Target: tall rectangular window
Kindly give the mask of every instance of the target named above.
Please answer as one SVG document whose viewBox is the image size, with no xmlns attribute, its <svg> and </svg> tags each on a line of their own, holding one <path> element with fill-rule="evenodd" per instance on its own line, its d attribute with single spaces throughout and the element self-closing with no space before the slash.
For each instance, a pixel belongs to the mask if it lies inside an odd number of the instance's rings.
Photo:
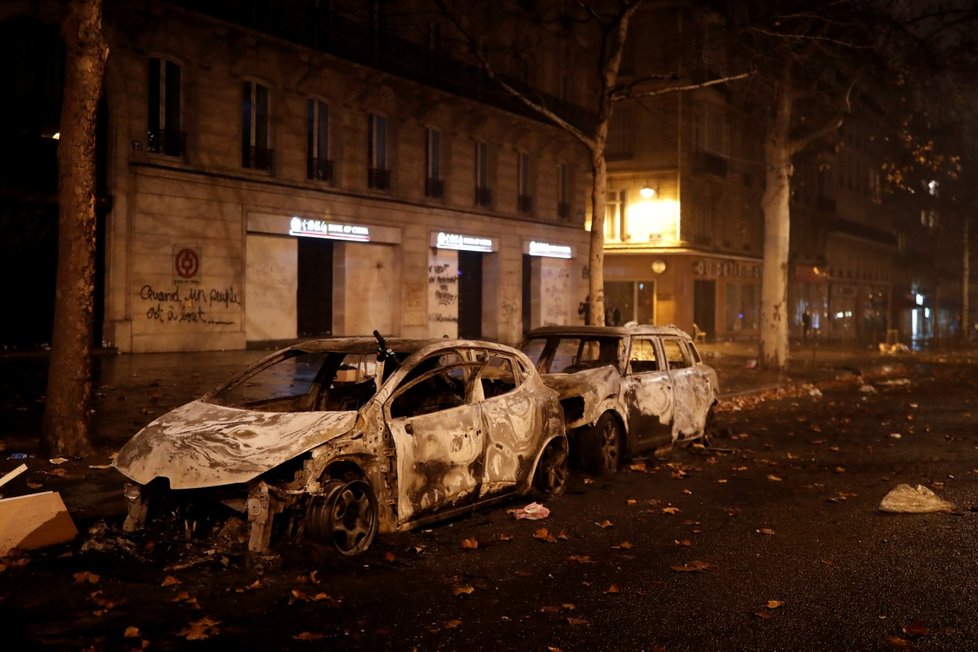
<svg viewBox="0 0 978 652">
<path fill-rule="evenodd" d="M 557 164 L 557 211 L 558 217 L 566 219 L 570 217 L 570 176 L 569 169 L 566 163 L 561 162 Z"/>
<path fill-rule="evenodd" d="M 435 198 L 441 198 L 444 194 L 444 182 L 442 178 L 442 155 L 441 132 L 433 129 L 426 129 L 425 167 L 426 171 L 425 184 L 425 196 Z"/>
<path fill-rule="evenodd" d="M 250 81 L 243 81 L 242 122 L 242 167 L 260 170 L 271 170 L 273 153 L 269 146 L 269 97 L 268 88 L 262 84 Z"/>
<path fill-rule="evenodd" d="M 532 198 L 530 190 L 530 164 L 529 155 L 523 152 L 517 152 L 517 207 L 520 212 L 528 213 L 532 211 Z"/>
<path fill-rule="evenodd" d="M 387 190 L 390 186 L 390 171 L 388 165 L 388 144 L 387 121 L 386 117 L 371 112 L 368 116 L 368 140 L 367 144 L 368 150 L 367 154 L 368 168 L 368 188 Z"/>
<path fill-rule="evenodd" d="M 181 131 L 181 68 L 179 64 L 163 58 L 151 57 L 149 61 L 148 80 L 148 104 L 147 151 L 174 156 L 183 156 L 186 137 Z"/>
<path fill-rule="evenodd" d="M 309 99 L 307 114 L 307 178 L 324 181 L 333 181 L 333 163 L 330 157 L 329 118 L 329 106 L 324 102 L 317 99 Z"/>
<path fill-rule="evenodd" d="M 475 205 L 487 207 L 491 205 L 492 201 L 492 194 L 489 185 L 489 171 L 488 148 L 486 143 L 479 141 L 475 142 Z"/>
</svg>

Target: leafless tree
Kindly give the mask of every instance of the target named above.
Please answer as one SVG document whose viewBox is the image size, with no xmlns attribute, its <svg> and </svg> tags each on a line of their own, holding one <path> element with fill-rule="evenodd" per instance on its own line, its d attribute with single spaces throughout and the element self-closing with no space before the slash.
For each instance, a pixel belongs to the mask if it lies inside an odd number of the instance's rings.
<svg viewBox="0 0 978 652">
<path fill-rule="evenodd" d="M 90 451 L 89 428 L 89 409 L 92 393 L 92 373 L 91 350 L 94 286 L 96 222 L 95 207 L 95 136 L 96 114 L 108 49 L 103 37 L 101 0 L 70 0 L 62 30 L 66 48 L 64 95 L 60 121 L 60 139 L 58 155 L 59 249 L 53 335 L 43 427 L 44 442 L 50 453 L 73 456 L 82 455 Z"/>
</svg>

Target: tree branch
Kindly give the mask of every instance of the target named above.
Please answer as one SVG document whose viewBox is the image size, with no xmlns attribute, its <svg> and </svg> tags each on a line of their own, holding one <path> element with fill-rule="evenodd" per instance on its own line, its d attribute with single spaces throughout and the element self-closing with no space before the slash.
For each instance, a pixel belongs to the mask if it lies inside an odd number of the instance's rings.
<svg viewBox="0 0 978 652">
<path fill-rule="evenodd" d="M 746 72 L 727 76 L 704 82 L 672 86 L 667 88 L 637 92 L 628 92 L 629 86 L 623 87 L 622 92 L 615 91 L 612 95 L 612 101 L 619 101 L 627 99 L 637 99 L 651 97 L 670 93 L 687 91 L 699 89 L 727 83 L 751 77 L 755 73 L 751 72 Z"/>
</svg>

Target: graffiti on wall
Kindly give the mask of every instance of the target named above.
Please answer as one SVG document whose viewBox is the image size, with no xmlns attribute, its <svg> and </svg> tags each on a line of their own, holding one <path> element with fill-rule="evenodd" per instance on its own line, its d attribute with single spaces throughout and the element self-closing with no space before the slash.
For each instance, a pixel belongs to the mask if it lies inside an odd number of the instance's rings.
<svg viewBox="0 0 978 652">
<path fill-rule="evenodd" d="M 145 308 L 145 316 L 147 320 L 164 323 L 219 325 L 230 325 L 235 323 L 226 319 L 228 311 L 240 306 L 241 302 L 238 292 L 233 286 L 224 288 L 210 288 L 176 285 L 163 289 L 147 284 L 141 287 L 138 295 Z"/>
<path fill-rule="evenodd" d="M 458 309 L 458 293 L 457 256 L 449 254 L 441 256 L 432 256 L 429 261 L 428 272 L 428 318 L 430 334 L 435 337 L 447 336 L 452 337 L 457 337 Z"/>
<path fill-rule="evenodd" d="M 569 323 L 567 307 L 568 303 L 567 299 L 570 295 L 570 267 L 562 261 L 552 263 L 548 260 L 542 267 L 541 290 L 541 324 L 546 325 L 561 325 Z"/>
</svg>

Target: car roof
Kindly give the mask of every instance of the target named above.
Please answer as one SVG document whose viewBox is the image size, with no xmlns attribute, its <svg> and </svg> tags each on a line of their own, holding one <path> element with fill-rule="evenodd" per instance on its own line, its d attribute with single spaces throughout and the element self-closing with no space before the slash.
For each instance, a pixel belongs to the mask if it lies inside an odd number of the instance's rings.
<svg viewBox="0 0 978 652">
<path fill-rule="evenodd" d="M 479 340 L 467 339 L 429 338 L 394 338 L 386 338 L 387 347 L 395 352 L 411 354 L 426 348 L 434 350 L 444 348 L 477 347 L 509 352 L 513 352 L 515 348 L 494 342 Z M 306 340 L 292 345 L 286 348 L 310 353 L 325 352 L 336 352 L 360 354 L 371 354 L 377 352 L 378 342 L 374 337 L 337 337 Z"/>
<path fill-rule="evenodd" d="M 571 325 L 563 326 L 544 326 L 536 328 L 528 332 L 526 337 L 544 337 L 554 335 L 618 336 L 625 337 L 639 335 L 664 335 L 677 336 L 691 339 L 688 333 L 673 325 L 637 325 L 615 326 Z"/>
</svg>

